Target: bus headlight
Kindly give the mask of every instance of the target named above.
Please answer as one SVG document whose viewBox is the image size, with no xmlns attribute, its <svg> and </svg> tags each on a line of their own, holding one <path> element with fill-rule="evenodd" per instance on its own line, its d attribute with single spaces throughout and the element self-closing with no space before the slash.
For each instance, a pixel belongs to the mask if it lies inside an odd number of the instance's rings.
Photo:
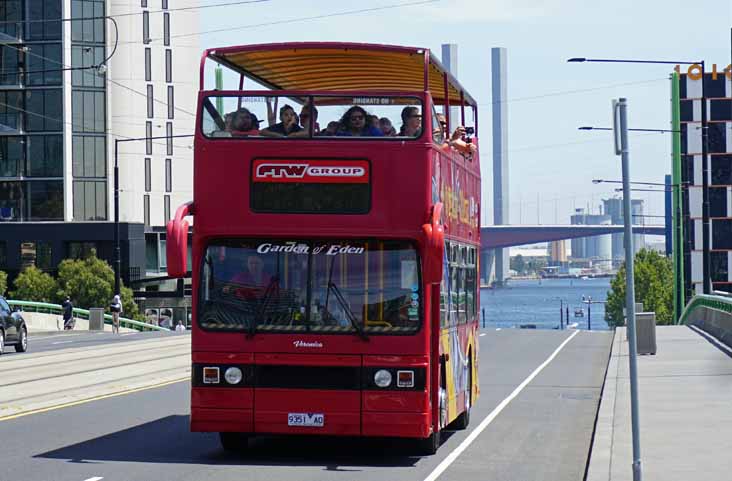
<svg viewBox="0 0 732 481">
<path fill-rule="evenodd" d="M 374 376 L 374 383 L 379 387 L 384 388 L 389 386 L 392 381 L 392 377 L 391 373 L 387 370 L 381 369 L 376 372 Z"/>
<path fill-rule="evenodd" d="M 237 384 L 241 382 L 242 378 L 242 370 L 237 367 L 228 367 L 225 372 L 225 380 L 230 384 Z"/>
</svg>

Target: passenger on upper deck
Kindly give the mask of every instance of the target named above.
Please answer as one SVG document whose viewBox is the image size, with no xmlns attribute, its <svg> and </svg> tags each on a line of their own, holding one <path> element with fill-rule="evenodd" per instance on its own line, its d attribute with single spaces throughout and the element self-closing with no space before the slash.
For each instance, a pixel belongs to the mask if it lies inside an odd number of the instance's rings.
<svg viewBox="0 0 732 481">
<path fill-rule="evenodd" d="M 385 136 L 396 136 L 396 131 L 391 122 L 389 118 L 383 116 L 379 121 L 379 127 L 382 132 Z"/>
<path fill-rule="evenodd" d="M 444 140 L 445 138 L 444 146 L 453 148 L 464 154 L 472 154 L 477 151 L 477 147 L 471 142 L 466 142 L 463 138 L 466 133 L 465 127 L 463 125 L 456 127 L 455 131 L 448 137 L 448 126 L 446 118 L 444 114 L 437 113 L 436 116 L 438 121 L 442 127 L 444 134 Z"/>
<path fill-rule="evenodd" d="M 312 113 L 313 129 L 313 135 L 318 135 L 320 132 L 320 128 L 317 121 L 318 117 L 318 111 L 316 107 L 312 106 L 309 103 L 305 103 L 302 107 L 299 117 L 302 129 L 302 130 L 291 136 L 304 137 L 308 137 L 310 128 L 310 117 Z"/>
<path fill-rule="evenodd" d="M 353 106 L 345 112 L 340 121 L 340 127 L 337 133 L 338 136 L 368 136 L 381 137 L 384 135 L 380 130 L 366 124 L 368 115 L 362 107 L 358 106 Z"/>
<path fill-rule="evenodd" d="M 326 129 L 320 131 L 318 135 L 321 136 L 336 136 L 340 126 L 340 123 L 337 121 L 330 121 L 327 125 Z"/>
<path fill-rule="evenodd" d="M 279 113 L 280 122 L 265 129 L 260 132 L 262 136 L 273 137 L 285 137 L 303 130 L 303 128 L 298 125 L 297 115 L 294 108 L 287 104 L 280 108 Z"/>
<path fill-rule="evenodd" d="M 401 113 L 402 125 L 399 132 L 399 136 L 417 137 L 421 134 L 422 130 L 421 128 L 422 116 L 418 107 L 408 106 L 403 109 Z"/>
<path fill-rule="evenodd" d="M 232 134 L 234 136 L 240 136 L 259 135 L 258 125 L 260 121 L 258 120 L 256 116 L 247 109 L 242 107 L 226 116 L 230 119 L 227 128 Z"/>
</svg>

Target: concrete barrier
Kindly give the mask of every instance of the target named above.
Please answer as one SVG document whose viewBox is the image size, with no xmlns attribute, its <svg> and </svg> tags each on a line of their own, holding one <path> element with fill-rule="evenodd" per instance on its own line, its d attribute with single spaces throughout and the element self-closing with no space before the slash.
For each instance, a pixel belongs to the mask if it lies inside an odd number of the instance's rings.
<svg viewBox="0 0 732 481">
<path fill-rule="evenodd" d="M 732 298 L 724 296 L 708 295 L 696 295 L 689 303 L 681 316 L 680 323 L 685 324 L 693 325 L 703 330 L 716 338 L 728 346 L 732 348 Z"/>
<path fill-rule="evenodd" d="M 36 312 L 22 312 L 23 319 L 25 320 L 28 331 L 31 335 L 35 332 L 63 331 L 63 320 L 61 315 L 57 314 L 40 313 Z M 75 318 L 75 324 L 74 331 L 85 331 L 89 330 L 89 322 L 87 319 Z M 120 328 L 120 332 L 134 332 L 137 330 L 126 328 Z M 111 332 L 111 325 L 105 325 L 103 330 Z"/>
</svg>

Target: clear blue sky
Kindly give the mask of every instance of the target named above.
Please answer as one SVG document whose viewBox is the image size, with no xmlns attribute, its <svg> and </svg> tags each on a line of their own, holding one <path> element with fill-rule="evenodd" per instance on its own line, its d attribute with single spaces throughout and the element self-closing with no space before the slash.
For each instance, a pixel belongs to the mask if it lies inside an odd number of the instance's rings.
<svg viewBox="0 0 732 481">
<path fill-rule="evenodd" d="M 610 2 L 589 2 L 581 0 L 445 0 L 432 3 L 274 25 L 250 26 L 412 2 L 416 0 L 332 1 L 313 2 L 274 0 L 257 4 L 201 10 L 201 31 L 230 27 L 232 31 L 200 36 L 201 48 L 241 44 L 293 41 L 346 41 L 394 44 L 427 47 L 439 53 L 442 43 L 458 43 L 459 79 L 481 105 L 480 116 L 484 195 L 484 221 L 492 222 L 490 110 L 490 47 L 505 47 L 508 51 L 509 142 L 511 222 L 516 223 L 568 223 L 572 208 L 600 204 L 600 199 L 614 194 L 612 185 L 592 185 L 592 178 L 620 179 L 620 162 L 613 152 L 609 133 L 577 131 L 578 125 L 611 126 L 611 98 L 628 98 L 630 127 L 669 128 L 670 118 L 670 88 L 668 78 L 671 65 L 567 64 L 568 57 L 690 60 L 704 59 L 708 64 L 717 63 L 720 70 L 730 64 L 730 30 L 732 26 L 732 2 L 728 0 L 614 0 Z M 631 134 L 631 180 L 661 182 L 665 173 L 670 173 L 670 137 L 666 134 Z M 663 194 L 638 192 L 638 197 L 646 199 L 646 214 L 663 215 Z M 201 0 L 202 5 L 220 3 L 224 0 Z"/>
</svg>

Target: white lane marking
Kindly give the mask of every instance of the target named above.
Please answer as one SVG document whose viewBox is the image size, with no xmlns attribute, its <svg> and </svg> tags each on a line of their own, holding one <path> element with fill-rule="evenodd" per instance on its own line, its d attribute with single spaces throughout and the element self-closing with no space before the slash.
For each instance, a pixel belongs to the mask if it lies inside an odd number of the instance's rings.
<svg viewBox="0 0 732 481">
<path fill-rule="evenodd" d="M 84 481 L 99 481 L 105 478 L 101 477 L 91 477 L 93 478 L 89 478 L 86 480 Z"/>
<path fill-rule="evenodd" d="M 501 328 L 496 328 L 496 331 L 501 331 Z"/>
<path fill-rule="evenodd" d="M 59 341 L 51 343 L 52 345 L 65 344 L 69 343 L 73 343 L 75 341 Z"/>
<path fill-rule="evenodd" d="M 486 335 L 486 333 L 482 333 L 478 336 L 481 337 L 482 337 Z"/>
<path fill-rule="evenodd" d="M 426 477 L 424 481 L 435 481 L 480 434 L 515 397 L 551 362 L 568 342 L 580 332 L 576 330 L 540 365 L 507 397 L 468 435 L 458 447 L 454 450 Z"/>
<path fill-rule="evenodd" d="M 137 332 L 135 333 L 130 333 L 120 334 L 120 337 L 128 336 L 133 335 L 139 334 Z"/>
</svg>

